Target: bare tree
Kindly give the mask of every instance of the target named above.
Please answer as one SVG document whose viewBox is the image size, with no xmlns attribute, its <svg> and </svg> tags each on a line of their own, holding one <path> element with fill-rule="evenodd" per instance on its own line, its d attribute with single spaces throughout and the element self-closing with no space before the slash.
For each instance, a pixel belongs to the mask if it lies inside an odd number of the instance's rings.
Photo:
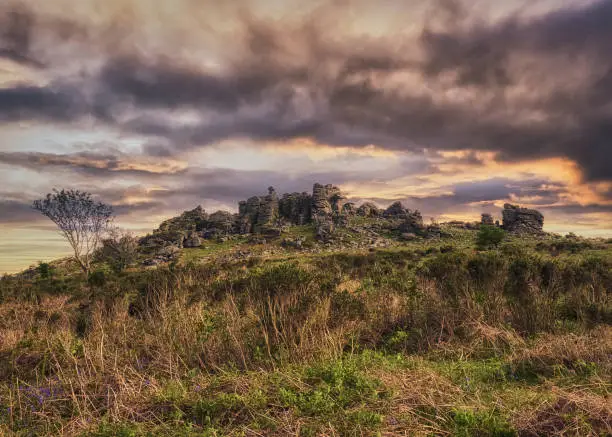
<svg viewBox="0 0 612 437">
<path fill-rule="evenodd" d="M 54 189 L 53 193 L 49 193 L 44 199 L 34 201 L 33 208 L 37 210 L 54 222 L 57 226 L 61 235 L 68 241 L 74 252 L 74 258 L 78 263 L 87 276 L 89 276 L 92 258 L 96 249 L 100 244 L 111 223 L 113 211 L 111 206 L 93 200 L 90 193 L 74 190 L 63 190 L 59 191 Z"/>
</svg>

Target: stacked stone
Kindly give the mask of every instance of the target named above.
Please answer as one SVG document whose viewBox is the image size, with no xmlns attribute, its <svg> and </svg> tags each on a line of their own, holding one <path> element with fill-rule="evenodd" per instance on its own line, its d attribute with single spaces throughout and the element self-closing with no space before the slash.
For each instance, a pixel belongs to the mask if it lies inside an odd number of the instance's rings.
<svg viewBox="0 0 612 437">
<path fill-rule="evenodd" d="M 332 216 L 323 212 L 320 212 L 315 216 L 314 220 L 316 227 L 316 237 L 317 239 L 325 242 L 329 241 L 334 233 L 335 229 L 335 225 Z"/>
<path fill-rule="evenodd" d="M 493 226 L 494 224 L 494 220 L 491 214 L 487 213 L 482 213 L 481 218 L 481 225 Z"/>
<path fill-rule="evenodd" d="M 329 185 L 325 186 L 318 183 L 315 183 L 313 187 L 312 204 L 312 209 L 311 214 L 313 219 L 316 219 L 318 215 L 323 214 L 331 214 L 332 211 L 327 188 Z"/>
<path fill-rule="evenodd" d="M 238 217 L 236 221 L 236 228 L 239 233 L 243 233 L 259 232 L 264 228 L 275 226 L 279 213 L 279 202 L 278 197 L 273 187 L 268 187 L 268 195 L 264 196 L 253 196 L 246 200 L 239 202 L 239 210 Z"/>
<path fill-rule="evenodd" d="M 278 197 L 273 187 L 268 187 L 268 195 L 260 199 L 259 208 L 257 216 L 255 228 L 254 227 L 255 232 L 260 232 L 265 229 L 276 226 L 278 217 L 279 205 Z"/>
<path fill-rule="evenodd" d="M 508 203 L 504 205 L 504 209 L 502 212 L 503 223 L 502 227 L 509 232 L 518 233 L 525 233 L 538 234 L 543 232 L 543 225 L 544 217 L 540 212 L 534 209 L 522 208 L 517 205 L 512 205 Z"/>
<path fill-rule="evenodd" d="M 311 217 L 312 196 L 305 192 L 301 193 L 288 193 L 283 195 L 279 202 L 279 217 L 292 224 L 299 225 L 304 225 L 310 221 Z"/>
</svg>

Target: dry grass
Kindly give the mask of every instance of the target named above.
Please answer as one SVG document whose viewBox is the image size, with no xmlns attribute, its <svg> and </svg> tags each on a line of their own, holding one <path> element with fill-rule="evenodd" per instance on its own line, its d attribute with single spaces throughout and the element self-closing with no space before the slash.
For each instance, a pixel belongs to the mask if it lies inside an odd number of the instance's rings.
<svg viewBox="0 0 612 437">
<path fill-rule="evenodd" d="M 612 400 L 609 395 L 603 396 L 598 396 L 589 392 L 586 387 L 581 388 L 577 387 L 570 390 L 565 390 L 554 387 L 551 389 L 557 398 L 553 401 L 544 402 L 538 409 L 524 412 L 516 417 L 513 421 L 520 436 L 528 437 L 547 436 L 565 436 L 588 437 L 612 435 Z"/>
<path fill-rule="evenodd" d="M 532 281 L 526 295 L 507 297 L 499 271 L 474 279 L 468 268 L 447 274 L 460 258 L 446 259 L 438 266 L 440 275 L 409 277 L 411 267 L 402 254 L 393 254 L 384 262 L 373 256 L 331 260 L 329 271 L 285 263 L 244 268 L 222 267 L 147 273 L 146 282 L 120 294 L 116 282 L 93 304 L 63 295 L 44 296 L 37 301 L 5 300 L 0 306 L 0 434 L 35 435 L 75 436 L 101 429 L 105 423 L 136 430 L 123 435 L 197 435 L 335 435 L 493 435 L 509 421 L 520 435 L 605 435 L 610 432 L 609 378 L 612 373 L 612 327 L 574 321 L 575 333 L 555 331 L 558 304 Z M 532 312 L 529 320 L 517 318 L 517 311 Z M 98 436 L 122 435 L 113 427 Z M 312 368 L 324 367 L 314 379 Z M 372 397 L 359 397 L 370 389 Z"/>
</svg>

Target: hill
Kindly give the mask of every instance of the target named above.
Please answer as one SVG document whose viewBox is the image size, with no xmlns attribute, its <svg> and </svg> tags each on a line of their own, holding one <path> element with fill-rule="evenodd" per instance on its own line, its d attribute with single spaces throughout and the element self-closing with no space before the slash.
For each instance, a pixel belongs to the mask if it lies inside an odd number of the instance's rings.
<svg viewBox="0 0 612 437">
<path fill-rule="evenodd" d="M 612 318 L 612 241 L 544 234 L 538 214 L 508 204 L 500 226 L 488 215 L 476 223 L 423 224 L 419 213 L 396 204 L 384 211 L 372 205 L 345 207 L 340 193 L 326 185 L 313 195 L 263 196 L 241 202 L 239 214 L 208 214 L 198 207 L 162 224 L 154 233 L 141 239 L 137 262 L 119 273 L 100 260 L 88 280 L 68 259 L 46 264 L 0 279 L 0 435 L 186 436 L 298 436 L 441 435 L 471 436 L 606 435 L 611 434 Z M 500 242 L 490 238 L 500 228 Z"/>
</svg>

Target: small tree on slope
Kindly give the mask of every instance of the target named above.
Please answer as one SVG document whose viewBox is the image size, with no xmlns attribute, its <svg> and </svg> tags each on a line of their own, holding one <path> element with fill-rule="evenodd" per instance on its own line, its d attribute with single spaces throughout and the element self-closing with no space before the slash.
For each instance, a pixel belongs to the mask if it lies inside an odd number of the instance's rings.
<svg viewBox="0 0 612 437">
<path fill-rule="evenodd" d="M 88 277 L 94 252 L 101 242 L 111 223 L 113 214 L 112 207 L 101 202 L 94 201 L 89 193 L 76 190 L 63 190 L 59 191 L 54 189 L 53 193 L 49 193 L 44 199 L 34 201 L 33 208 L 37 210 L 54 222 L 57 226 L 61 235 L 68 241 L 74 251 L 74 258 Z"/>
</svg>

